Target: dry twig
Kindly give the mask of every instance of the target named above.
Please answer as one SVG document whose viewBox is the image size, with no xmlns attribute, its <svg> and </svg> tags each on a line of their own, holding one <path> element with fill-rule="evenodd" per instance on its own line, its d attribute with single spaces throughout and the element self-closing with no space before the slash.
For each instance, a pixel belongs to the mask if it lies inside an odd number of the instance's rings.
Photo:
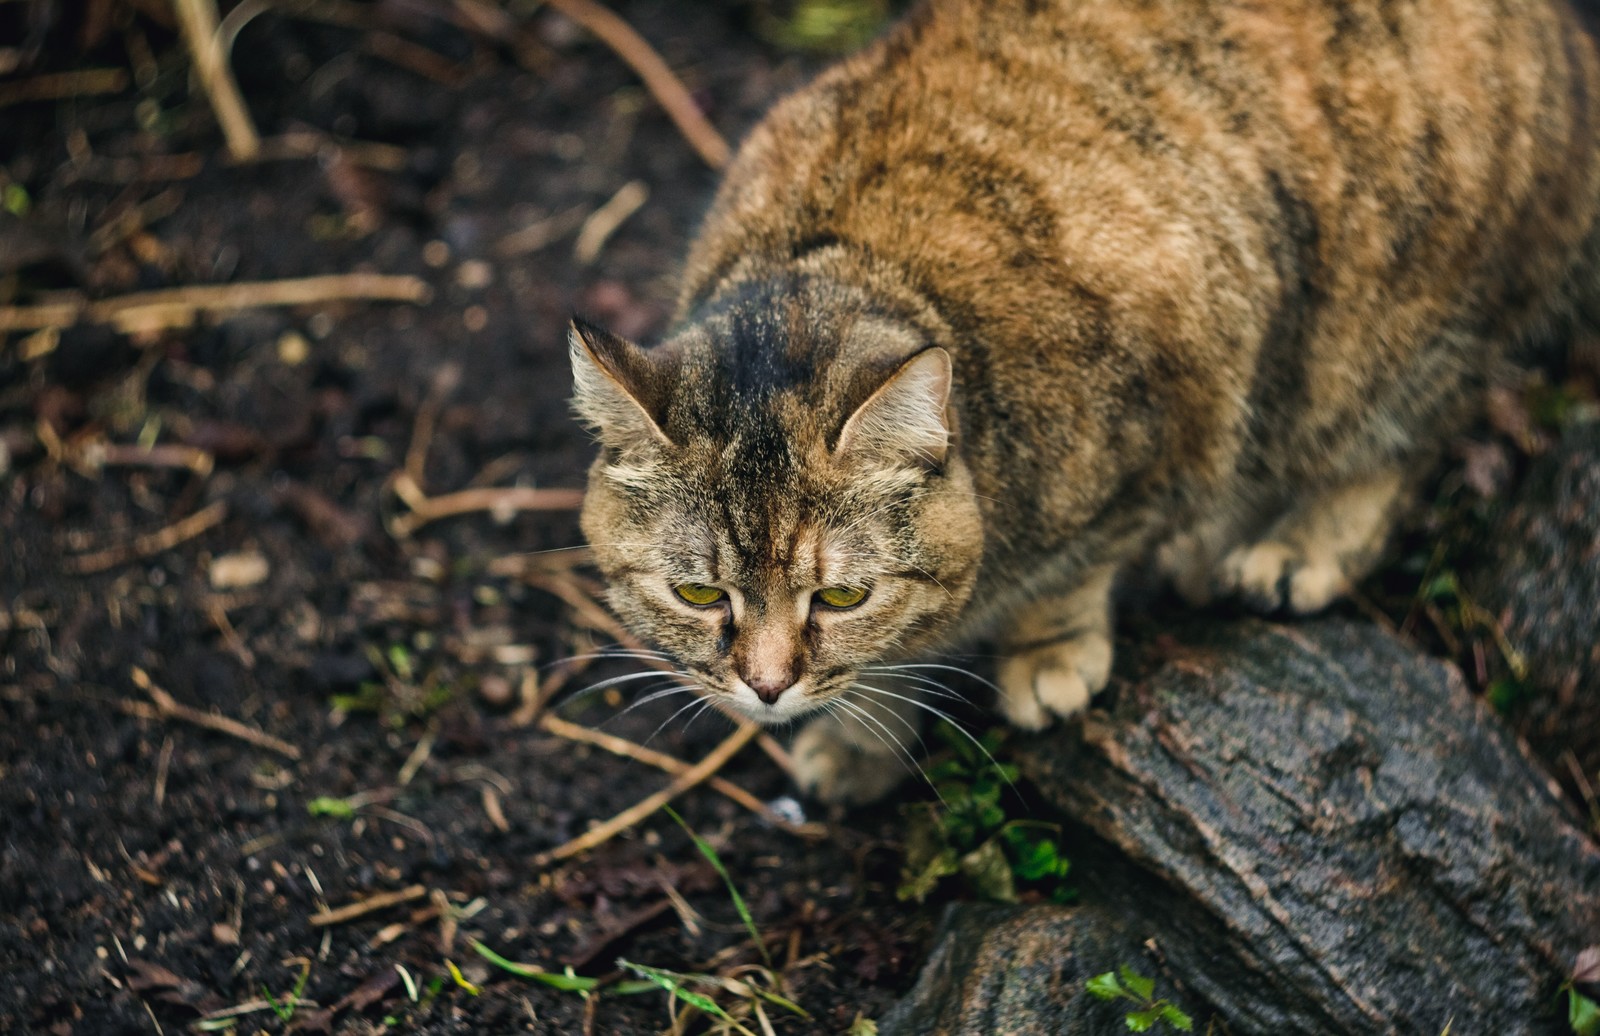
<svg viewBox="0 0 1600 1036">
<path fill-rule="evenodd" d="M 418 303 L 426 301 L 431 294 L 428 285 L 416 276 L 351 273 L 280 280 L 213 285 L 194 285 L 131 294 L 95 301 L 84 298 L 38 305 L 0 307 L 0 333 L 70 326 L 79 323 L 110 324 L 123 333 L 149 332 L 189 326 L 200 313 L 224 313 L 256 308 L 305 305 L 356 299 Z"/>
<path fill-rule="evenodd" d="M 425 482 L 424 474 L 427 456 L 434 434 L 438 418 L 448 397 L 460 383 L 461 371 L 455 364 L 447 363 L 436 370 L 431 380 L 429 390 L 418 410 L 413 426 L 413 435 L 407 451 L 403 472 L 420 491 Z"/>
<path fill-rule="evenodd" d="M 584 220 L 574 245 L 574 258 L 581 264 L 587 265 L 597 259 L 606 242 L 627 219 L 645 204 L 650 193 L 645 182 L 634 180 L 625 184 L 603 205 Z"/>
<path fill-rule="evenodd" d="M 220 41 L 217 10 L 213 0 L 173 0 L 173 5 L 199 78 L 222 128 L 230 153 L 236 160 L 245 161 L 253 159 L 259 151 L 260 139 L 230 71 Z"/>
<path fill-rule="evenodd" d="M 413 885 L 403 889 L 374 895 L 362 900 L 335 909 L 320 911 L 309 918 L 309 923 L 315 927 L 329 926 L 343 923 L 376 911 L 402 903 L 427 897 L 429 893 L 425 885 Z"/>
<path fill-rule="evenodd" d="M 65 563 L 71 571 L 78 574 L 91 574 L 101 572 L 125 563 L 161 553 L 198 536 L 218 524 L 226 517 L 227 505 L 225 501 L 216 501 L 200 511 L 155 532 L 139 536 L 125 544 L 68 558 Z"/>
<path fill-rule="evenodd" d="M 231 718 L 207 712 L 179 703 L 166 691 L 153 683 L 147 673 L 135 665 L 129 669 L 132 682 L 149 696 L 153 703 L 153 709 L 139 702 L 124 700 L 118 702 L 118 707 L 126 713 L 144 718 L 172 719 L 209 729 L 270 750 L 297 762 L 301 757 L 300 749 L 291 744 Z"/>
<path fill-rule="evenodd" d="M 525 568 L 520 573 L 521 579 L 529 585 L 553 594 L 572 608 L 575 617 L 580 624 L 609 636 L 619 644 L 628 649 L 641 652 L 646 650 L 645 645 L 634 636 L 579 585 L 570 572 L 552 571 L 541 572 Z M 513 574 L 507 571 L 510 565 L 500 566 L 499 562 L 506 559 L 497 559 L 489 569 L 492 574 Z M 670 665 L 644 660 L 648 664 L 665 672 L 677 672 Z"/>
<path fill-rule="evenodd" d="M 244 642 L 229 619 L 224 603 L 220 598 L 213 596 L 207 603 L 207 614 L 223 639 L 223 643 L 246 670 L 254 669 L 256 660 L 253 653 Z"/>
<path fill-rule="evenodd" d="M 256 161 L 319 159 L 336 155 L 357 165 L 384 172 L 400 172 L 407 166 L 408 154 L 404 148 L 387 143 L 334 137 L 315 130 L 302 129 L 263 139 Z"/>
<path fill-rule="evenodd" d="M 0 108 L 26 102 L 63 99 L 78 96 L 120 93 L 127 88 L 129 81 L 127 72 L 120 68 L 101 68 L 45 74 L 27 79 L 0 84 Z"/>
<path fill-rule="evenodd" d="M 590 212 L 586 205 L 578 205 L 514 231 L 499 239 L 494 246 L 494 251 L 497 256 L 508 259 L 539 251 L 585 224 Z"/>
<path fill-rule="evenodd" d="M 615 754 L 638 761 L 679 776 L 692 768 L 688 764 L 672 756 L 651 749 L 626 739 L 568 722 L 553 715 L 546 715 L 540 721 L 540 727 L 553 735 L 598 747 Z M 818 824 L 796 824 L 777 814 L 745 789 L 720 776 L 710 776 L 705 783 L 736 803 L 755 813 L 773 825 L 806 838 L 824 838 L 827 829 Z"/>
<path fill-rule="evenodd" d="M 745 723 L 703 759 L 680 774 L 665 788 L 564 844 L 535 856 L 530 862 L 533 868 L 542 869 L 554 863 L 581 853 L 600 845 L 654 813 L 677 796 L 714 775 L 739 751 L 761 732 L 761 727 L 752 723 Z"/>
<path fill-rule="evenodd" d="M 394 477 L 390 486 L 411 510 L 409 514 L 398 515 L 389 522 L 390 532 L 397 538 L 406 538 L 423 526 L 439 519 L 479 511 L 488 511 L 498 516 L 525 511 L 574 510 L 582 505 L 583 491 L 575 489 L 541 489 L 528 487 L 478 488 L 432 497 L 427 496 L 407 472 L 402 471 Z"/>
<path fill-rule="evenodd" d="M 590 31 L 609 47 L 637 73 L 692 147 L 714 169 L 721 169 L 731 156 L 726 142 L 701 112 L 686 87 L 649 43 L 617 15 L 593 0 L 549 0 L 549 5 Z"/>
<path fill-rule="evenodd" d="M 90 475 L 108 466 L 148 467 L 153 468 L 183 468 L 203 477 L 210 474 L 214 466 L 214 458 L 210 453 L 188 445 L 169 443 L 147 445 L 111 443 L 96 439 L 74 449 L 69 449 L 68 461 Z"/>
</svg>

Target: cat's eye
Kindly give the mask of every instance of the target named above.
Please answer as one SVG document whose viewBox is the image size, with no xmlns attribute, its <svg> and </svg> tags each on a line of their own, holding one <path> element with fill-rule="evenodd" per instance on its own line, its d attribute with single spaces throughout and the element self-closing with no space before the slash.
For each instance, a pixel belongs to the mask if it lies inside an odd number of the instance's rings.
<svg viewBox="0 0 1600 1036">
<path fill-rule="evenodd" d="M 861 603 L 868 594 L 865 588 L 841 586 L 823 588 L 816 593 L 816 598 L 829 607 L 839 609 L 851 608 Z"/>
<path fill-rule="evenodd" d="M 696 606 L 707 606 L 718 603 L 726 598 L 726 593 L 717 587 L 694 583 L 687 583 L 674 586 L 674 591 L 683 601 Z"/>
</svg>

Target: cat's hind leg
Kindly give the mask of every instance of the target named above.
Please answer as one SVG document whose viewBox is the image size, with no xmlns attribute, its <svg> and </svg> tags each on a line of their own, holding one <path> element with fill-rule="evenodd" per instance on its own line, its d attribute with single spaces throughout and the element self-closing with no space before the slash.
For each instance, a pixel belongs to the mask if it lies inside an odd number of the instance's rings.
<svg viewBox="0 0 1600 1036">
<path fill-rule="evenodd" d="M 1265 613 L 1286 609 L 1299 615 L 1317 612 L 1345 593 L 1371 570 L 1386 542 L 1403 503 L 1404 475 L 1398 468 L 1307 497 L 1279 519 L 1259 541 L 1235 548 L 1222 559 L 1216 574 L 1219 593 L 1238 596 L 1248 605 Z"/>
<path fill-rule="evenodd" d="M 1013 725 L 1032 730 L 1042 729 L 1056 717 L 1067 717 L 1086 708 L 1091 697 L 1103 689 L 1109 678 L 1112 654 L 1111 633 L 1112 618 L 1111 593 L 1117 566 L 1107 565 L 1093 568 L 1080 586 L 1069 594 L 1038 599 L 1017 617 L 1013 629 L 1006 634 L 1006 656 L 998 666 L 999 706 Z"/>
</svg>

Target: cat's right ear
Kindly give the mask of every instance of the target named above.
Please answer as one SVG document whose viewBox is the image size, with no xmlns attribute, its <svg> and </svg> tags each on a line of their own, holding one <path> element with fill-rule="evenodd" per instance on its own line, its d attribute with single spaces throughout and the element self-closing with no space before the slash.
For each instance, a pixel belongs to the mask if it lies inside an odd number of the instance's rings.
<svg viewBox="0 0 1600 1036">
<path fill-rule="evenodd" d="M 947 350 L 930 346 L 905 361 L 845 422 L 834 450 L 835 457 L 872 459 L 897 465 L 943 465 L 949 444 L 949 427 L 946 414 L 952 383 L 952 360 Z"/>
<path fill-rule="evenodd" d="M 664 393 L 662 372 L 645 352 L 626 339 L 574 317 L 569 328 L 569 348 L 574 384 L 574 407 L 583 421 L 597 431 L 603 444 L 623 451 L 652 443 L 671 444 L 659 424 Z"/>
</svg>

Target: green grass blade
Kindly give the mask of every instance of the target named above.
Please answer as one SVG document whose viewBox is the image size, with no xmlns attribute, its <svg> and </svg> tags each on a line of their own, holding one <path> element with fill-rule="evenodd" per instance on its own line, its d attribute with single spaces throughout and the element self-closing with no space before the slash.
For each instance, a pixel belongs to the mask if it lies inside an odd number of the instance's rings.
<svg viewBox="0 0 1600 1036">
<path fill-rule="evenodd" d="M 479 940 L 472 940 L 471 945 L 475 952 L 496 966 L 514 975 L 539 982 L 564 991 L 587 993 L 593 990 L 599 983 L 599 979 L 549 972 L 527 965 L 511 961 L 497 953 Z"/>
<path fill-rule="evenodd" d="M 756 1035 L 730 1016 L 722 1007 L 709 997 L 686 988 L 684 983 L 697 977 L 651 967 L 619 958 L 616 963 L 619 967 L 634 972 L 677 998 L 709 1015 L 721 1019 L 746 1036 Z"/>
<path fill-rule="evenodd" d="M 737 911 L 763 959 L 770 969 L 772 963 L 765 942 L 745 901 L 738 891 L 718 854 L 710 844 L 694 832 L 678 813 L 669 806 L 662 806 L 663 810 L 681 827 L 723 880 Z"/>
</svg>

